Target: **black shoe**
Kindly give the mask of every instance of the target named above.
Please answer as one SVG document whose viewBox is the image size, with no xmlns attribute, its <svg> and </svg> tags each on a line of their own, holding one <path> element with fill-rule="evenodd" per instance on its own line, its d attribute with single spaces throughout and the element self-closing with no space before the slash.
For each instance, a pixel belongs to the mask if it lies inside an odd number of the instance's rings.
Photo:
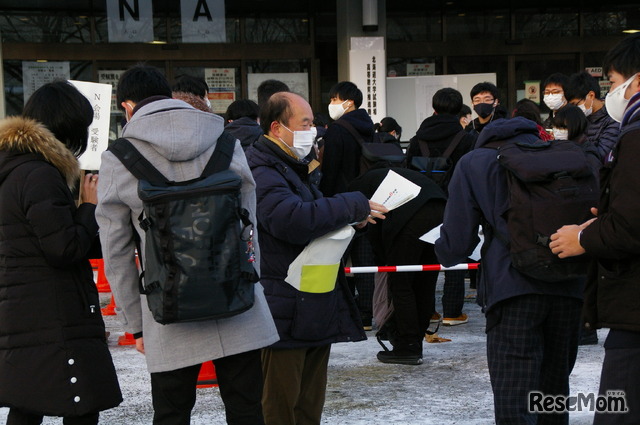
<svg viewBox="0 0 640 425">
<path fill-rule="evenodd" d="M 384 363 L 396 364 L 411 365 L 419 365 L 423 363 L 423 359 L 421 355 L 415 354 L 401 354 L 397 352 L 393 351 L 381 351 L 377 353 L 377 359 Z"/>
<path fill-rule="evenodd" d="M 581 346 L 584 345 L 597 345 L 598 343 L 598 338 L 596 330 L 591 330 L 581 329 L 579 343 L 577 344 Z"/>
</svg>

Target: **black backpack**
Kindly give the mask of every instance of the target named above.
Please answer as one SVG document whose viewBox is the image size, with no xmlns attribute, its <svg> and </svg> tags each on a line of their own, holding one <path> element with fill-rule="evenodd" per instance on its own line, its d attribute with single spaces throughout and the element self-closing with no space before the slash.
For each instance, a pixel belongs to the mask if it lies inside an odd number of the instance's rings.
<svg viewBox="0 0 640 425">
<path fill-rule="evenodd" d="M 118 139 L 108 148 L 139 181 L 138 194 L 143 203 L 143 211 L 138 220 L 145 234 L 144 268 L 139 280 L 141 293 L 146 294 L 149 307 L 156 321 L 163 324 L 223 318 L 242 313 L 254 304 L 254 283 L 259 280 L 252 263 L 251 241 L 252 227 L 246 210 L 240 207 L 241 178 L 229 168 L 235 146 L 235 138 L 223 131 L 208 163 L 199 178 L 181 182 L 169 181 L 125 138 Z"/>
<path fill-rule="evenodd" d="M 360 145 L 362 153 L 360 163 L 360 171 L 359 175 L 362 175 L 376 165 L 383 164 L 390 167 L 404 167 L 406 164 L 406 157 L 401 147 L 394 143 L 382 143 L 366 142 L 355 128 L 348 122 L 341 119 L 333 123 L 346 128 Z"/>
<path fill-rule="evenodd" d="M 513 142 L 490 142 L 482 147 L 497 149 L 497 161 L 506 170 L 509 193 L 509 207 L 505 214 L 510 237 L 498 233 L 484 221 L 485 236 L 489 241 L 493 236 L 509 246 L 512 265 L 521 273 L 532 278 L 548 282 L 557 282 L 586 276 L 587 260 L 586 255 L 560 259 L 549 248 L 550 236 L 565 224 L 580 224 L 591 218 L 590 207 L 597 205 L 599 193 L 597 174 L 591 167 L 583 149 L 573 141 L 563 140 L 544 141 L 540 140 L 533 144 Z"/>
<path fill-rule="evenodd" d="M 467 132 L 463 129 L 455 135 L 441 156 L 437 157 L 432 157 L 426 140 L 417 139 L 422 156 L 413 156 L 411 162 L 411 168 L 420 171 L 437 183 L 439 187 L 447 193 L 447 187 L 454 169 L 454 165 L 450 157 L 461 141 Z"/>
</svg>

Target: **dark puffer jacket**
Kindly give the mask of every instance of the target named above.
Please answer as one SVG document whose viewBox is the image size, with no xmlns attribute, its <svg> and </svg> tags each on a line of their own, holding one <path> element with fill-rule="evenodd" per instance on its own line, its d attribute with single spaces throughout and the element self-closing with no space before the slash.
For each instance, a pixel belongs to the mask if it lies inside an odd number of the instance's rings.
<svg viewBox="0 0 640 425">
<path fill-rule="evenodd" d="M 242 117 L 231 122 L 225 126 L 225 130 L 231 134 L 241 142 L 241 147 L 245 150 L 255 142 L 263 133 L 263 132 L 259 124 L 254 120 L 248 117 Z"/>
<path fill-rule="evenodd" d="M 360 164 L 362 152 L 360 144 L 348 129 L 336 123 L 331 123 L 324 136 L 324 150 L 322 162 L 322 177 L 319 188 L 325 196 L 332 196 L 338 193 L 346 192 L 348 183 L 360 175 Z M 374 124 L 370 117 L 364 109 L 357 109 L 344 115 L 338 121 L 345 121 L 352 125 L 357 132 L 361 135 L 364 142 L 373 142 L 374 130 Z"/>
<path fill-rule="evenodd" d="M 363 220 L 369 213 L 368 199 L 360 192 L 343 193 L 332 197 L 323 197 L 316 187 L 309 182 L 308 165 L 291 157 L 272 141 L 263 136 L 245 153 L 256 183 L 257 201 L 257 217 L 261 251 L 261 280 L 280 338 L 273 348 L 296 348 L 318 346 L 338 342 L 366 340 L 355 303 L 346 285 L 344 274 L 340 271 L 336 288 L 328 293 L 308 293 L 300 292 L 284 281 L 290 264 L 312 240 L 352 223 Z"/>
<path fill-rule="evenodd" d="M 88 258 L 90 251 L 98 245 L 98 228 L 94 215 L 95 205 L 86 203 L 77 208 L 68 186 L 79 175 L 77 160 L 66 147 L 42 126 L 33 121 L 20 118 L 11 118 L 0 122 L 0 257 L 0 406 L 13 407 L 50 416 L 77 416 L 117 406 L 122 400 L 115 371 L 105 337 L 105 329 L 100 310 L 99 300 Z"/>
</svg>

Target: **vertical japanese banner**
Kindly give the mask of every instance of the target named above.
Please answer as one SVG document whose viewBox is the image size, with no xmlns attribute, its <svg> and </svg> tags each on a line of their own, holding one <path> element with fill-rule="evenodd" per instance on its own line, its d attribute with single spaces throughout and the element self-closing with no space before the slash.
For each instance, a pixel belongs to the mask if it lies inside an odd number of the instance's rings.
<svg viewBox="0 0 640 425">
<path fill-rule="evenodd" d="M 525 89 L 525 97 L 539 105 L 540 103 L 540 81 L 524 81 Z"/>
<path fill-rule="evenodd" d="M 31 95 L 39 88 L 45 84 L 57 80 L 68 80 L 70 77 L 70 67 L 69 62 L 34 62 L 22 61 L 24 99 L 25 105 Z"/>
<path fill-rule="evenodd" d="M 99 70 L 98 73 L 98 82 L 102 84 L 110 84 L 112 87 L 111 100 L 110 113 L 121 113 L 119 107 L 116 102 L 116 91 L 117 87 L 120 77 L 126 70 Z"/>
<path fill-rule="evenodd" d="M 226 40 L 225 15 L 225 7 L 224 0 L 181 0 L 182 43 L 224 43 Z"/>
<path fill-rule="evenodd" d="M 109 42 L 150 42 L 154 40 L 153 25 L 152 0 L 107 0 L 108 32 Z"/>
<path fill-rule="evenodd" d="M 87 150 L 79 157 L 80 168 L 84 170 L 99 170 L 101 162 L 101 155 L 108 147 L 110 112 L 112 86 L 108 84 L 104 84 L 81 81 L 69 80 L 91 103 L 94 113 L 93 121 L 89 127 L 88 143 Z"/>
<path fill-rule="evenodd" d="M 210 100 L 212 112 L 219 114 L 225 113 L 228 107 L 235 99 L 235 68 L 204 68 L 205 80 L 209 88 L 208 98 Z"/>
<path fill-rule="evenodd" d="M 349 69 L 350 81 L 357 85 L 363 94 L 363 102 L 361 107 L 365 109 L 371 117 L 374 123 L 380 122 L 380 120 L 386 116 L 386 54 L 384 44 L 384 37 L 351 37 L 351 47 L 349 53 Z"/>
</svg>

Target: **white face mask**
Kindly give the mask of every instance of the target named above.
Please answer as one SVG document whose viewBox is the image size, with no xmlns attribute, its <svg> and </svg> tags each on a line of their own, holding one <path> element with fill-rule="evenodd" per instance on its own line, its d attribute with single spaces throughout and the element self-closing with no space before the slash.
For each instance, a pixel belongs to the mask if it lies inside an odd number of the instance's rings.
<svg viewBox="0 0 640 425">
<path fill-rule="evenodd" d="M 209 97 L 205 97 L 204 99 L 206 104 L 209 109 L 213 108 L 212 107 L 212 106 L 209 99 L 207 98 Z"/>
<path fill-rule="evenodd" d="M 624 97 L 627 88 L 638 74 L 636 73 L 625 82 L 606 95 L 605 102 L 605 106 L 609 115 L 617 122 L 621 122 L 624 116 L 624 113 L 629 101 L 630 100 Z"/>
<path fill-rule="evenodd" d="M 300 131 L 293 131 L 291 130 L 283 124 L 281 124 L 282 126 L 293 134 L 293 146 L 289 147 L 298 159 L 304 159 L 310 153 L 315 141 L 317 131 L 315 127 L 311 127 L 310 130 Z M 279 140 L 286 144 L 282 139 Z"/>
<path fill-rule="evenodd" d="M 586 117 L 587 117 L 592 114 L 593 110 L 593 101 L 592 99 L 591 106 L 592 107 L 586 108 L 586 99 L 585 102 L 583 104 L 579 104 L 578 107 L 582 110 Z"/>
<path fill-rule="evenodd" d="M 568 140 L 568 129 L 565 129 L 553 128 L 553 133 L 555 141 L 556 140 Z"/>
<path fill-rule="evenodd" d="M 545 104 L 553 111 L 555 111 L 559 109 L 564 105 L 565 101 L 564 96 L 561 92 L 557 94 L 552 94 L 544 95 L 543 99 Z"/>
<path fill-rule="evenodd" d="M 349 100 L 346 100 L 340 104 L 329 104 L 328 107 L 328 111 L 330 116 L 333 120 L 337 120 L 342 117 L 346 109 L 342 106 Z"/>
</svg>

